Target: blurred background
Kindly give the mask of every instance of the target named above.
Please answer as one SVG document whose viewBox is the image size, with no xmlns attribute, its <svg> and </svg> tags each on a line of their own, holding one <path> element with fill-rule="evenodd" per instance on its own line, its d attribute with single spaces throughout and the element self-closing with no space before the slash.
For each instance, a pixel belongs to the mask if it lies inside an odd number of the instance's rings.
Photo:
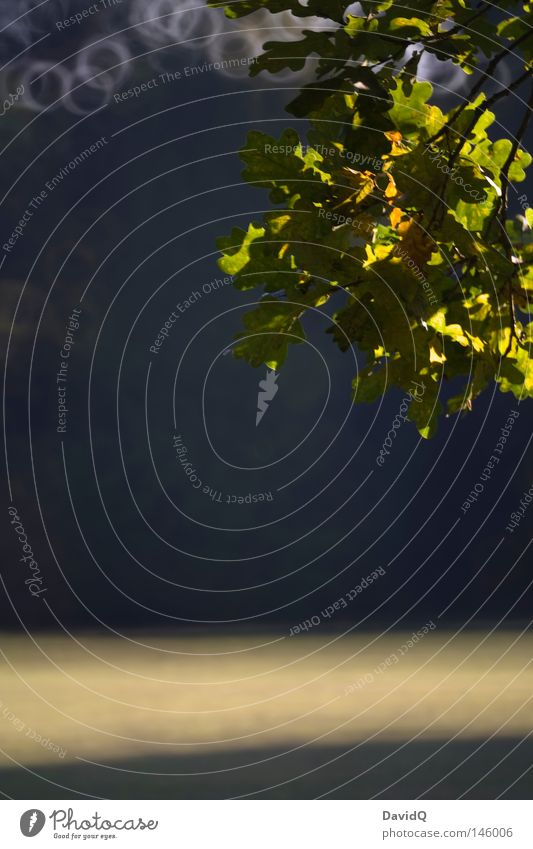
<svg viewBox="0 0 533 849">
<path fill-rule="evenodd" d="M 4 417 L 4 493 L 0 692 L 0 789 L 6 797 L 215 798 L 233 796 L 300 798 L 327 796 L 527 797 L 531 790 L 531 567 L 528 514 L 512 535 L 505 528 L 532 481 L 530 407 L 491 388 L 468 415 L 444 420 L 435 439 L 423 442 L 412 425 L 403 426 L 383 469 L 374 463 L 402 399 L 392 394 L 375 405 L 351 406 L 350 381 L 364 363 L 356 350 L 343 355 L 325 333 L 329 315 L 317 313 L 308 325 L 308 343 L 292 349 L 265 415 L 255 424 L 264 369 L 255 370 L 230 356 L 232 341 L 256 292 L 238 293 L 217 266 L 216 238 L 248 223 L 268 208 L 267 194 L 242 182 L 238 152 L 251 128 L 277 135 L 287 126 L 307 127 L 283 110 L 301 82 L 313 79 L 312 59 L 299 75 L 248 78 L 248 65 L 266 39 L 295 36 L 302 22 L 289 15 L 256 14 L 233 23 L 201 4 L 169 0 L 41 3 L 5 1 L 0 12 L 2 100 L 1 311 Z M 443 106 L 452 106 L 466 89 L 463 75 L 446 61 L 423 66 Z M 461 507 L 477 483 L 510 415 L 517 413 L 501 461 L 467 513 Z M 498 112 L 494 137 L 512 132 L 518 116 L 512 101 Z M 507 82 L 505 64 L 494 86 Z"/>
</svg>

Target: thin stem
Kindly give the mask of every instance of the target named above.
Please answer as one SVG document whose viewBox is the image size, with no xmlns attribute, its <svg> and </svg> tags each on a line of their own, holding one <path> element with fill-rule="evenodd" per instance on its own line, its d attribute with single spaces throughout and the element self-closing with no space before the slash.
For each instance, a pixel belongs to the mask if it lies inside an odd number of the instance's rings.
<svg viewBox="0 0 533 849">
<path fill-rule="evenodd" d="M 489 7 L 489 3 L 482 3 L 476 12 L 462 24 L 458 24 L 449 30 L 437 34 L 431 41 L 441 40 L 457 34 L 463 30 L 468 28 L 473 22 L 487 11 Z"/>
<path fill-rule="evenodd" d="M 528 67 L 524 72 L 524 73 L 507 86 L 504 86 L 500 91 L 495 93 L 484 102 L 484 107 L 487 108 L 493 105 L 501 99 L 507 96 L 511 92 L 518 88 L 522 83 L 531 78 L 532 73 L 532 69 Z"/>
<path fill-rule="evenodd" d="M 485 235 L 487 235 L 491 225 L 495 219 L 499 216 L 501 228 L 504 236 L 505 232 L 508 203 L 508 194 L 510 185 L 509 174 L 511 166 L 514 161 L 522 139 L 526 132 L 533 114 L 533 81 L 532 84 L 526 110 L 524 114 L 520 125 L 516 133 L 508 156 L 500 172 L 501 190 L 501 194 L 497 201 L 494 209 L 487 223 L 485 231 Z M 506 241 L 505 246 L 507 253 L 509 245 Z"/>
</svg>

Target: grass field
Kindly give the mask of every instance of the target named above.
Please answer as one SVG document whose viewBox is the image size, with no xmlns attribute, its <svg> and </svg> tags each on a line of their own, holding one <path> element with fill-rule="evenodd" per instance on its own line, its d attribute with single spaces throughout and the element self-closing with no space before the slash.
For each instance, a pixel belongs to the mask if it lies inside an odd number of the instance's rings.
<svg viewBox="0 0 533 849">
<path fill-rule="evenodd" d="M 490 636 L 480 630 L 456 636 L 436 630 L 401 654 L 409 633 L 279 637 L 268 633 L 219 638 L 180 635 L 127 634 L 127 639 L 81 634 L 73 636 L 2 637 L 0 668 L 0 788 L 6 796 L 16 798 L 225 798 L 251 795 L 257 798 L 373 798 L 456 798 L 464 794 L 467 798 L 530 798 L 532 790 L 533 671 L 533 635 L 509 630 Z"/>
</svg>

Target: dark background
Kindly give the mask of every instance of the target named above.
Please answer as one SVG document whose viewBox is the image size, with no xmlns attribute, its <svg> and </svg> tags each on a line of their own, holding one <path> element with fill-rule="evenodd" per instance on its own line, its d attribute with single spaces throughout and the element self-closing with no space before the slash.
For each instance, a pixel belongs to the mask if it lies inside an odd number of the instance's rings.
<svg viewBox="0 0 533 849">
<path fill-rule="evenodd" d="M 9 347 L 6 375 L 6 444 L 12 494 L 44 577 L 48 592 L 36 600 L 27 592 L 18 544 L 8 522 L 9 491 L 4 475 L 3 558 L 0 622 L 3 628 L 208 627 L 230 630 L 253 626 L 282 628 L 320 612 L 380 565 L 387 573 L 332 622 L 332 627 L 422 624 L 446 610 L 445 621 L 474 623 L 528 618 L 531 607 L 528 513 L 512 537 L 504 529 L 533 475 L 526 452 L 531 432 L 531 406 L 491 388 L 467 416 L 444 419 L 435 438 L 421 441 L 413 425 L 403 426 L 383 469 L 374 462 L 402 399 L 392 391 L 377 405 L 350 406 L 350 383 L 362 357 L 339 352 L 325 331 L 327 316 L 315 316 L 307 326 L 309 345 L 294 346 L 278 380 L 279 392 L 258 429 L 255 425 L 258 384 L 264 373 L 222 354 L 240 328 L 240 315 L 257 296 L 224 286 L 203 296 L 181 316 L 156 357 L 148 350 L 177 302 L 224 275 L 217 267 L 216 237 L 259 217 L 268 206 L 266 194 L 241 182 L 238 152 L 251 128 L 275 134 L 296 122 L 282 108 L 292 95 L 285 82 L 260 78 L 252 81 L 211 72 L 165 85 L 84 116 L 59 107 L 36 113 L 14 110 L 2 120 L 3 201 L 0 224 L 3 244 L 34 195 L 75 156 L 103 135 L 109 143 L 64 179 L 37 212 L 2 267 L 2 344 Z M 57 434 L 56 376 L 67 319 L 89 285 L 69 370 L 67 435 Z M 273 502 L 245 505 L 217 503 L 191 488 L 177 462 L 172 440 L 179 432 L 200 478 L 218 492 L 237 494 L 273 492 Z M 158 68 L 144 60 L 134 63 L 119 90 L 205 59 L 200 44 L 194 53 L 178 47 L 158 59 Z M 521 411 L 499 464 L 477 503 L 463 516 L 461 507 L 490 457 L 512 409 Z M 517 107 L 512 103 L 498 112 L 504 136 L 520 121 Z M 66 44 L 57 38 L 53 49 L 64 52 Z"/>
</svg>

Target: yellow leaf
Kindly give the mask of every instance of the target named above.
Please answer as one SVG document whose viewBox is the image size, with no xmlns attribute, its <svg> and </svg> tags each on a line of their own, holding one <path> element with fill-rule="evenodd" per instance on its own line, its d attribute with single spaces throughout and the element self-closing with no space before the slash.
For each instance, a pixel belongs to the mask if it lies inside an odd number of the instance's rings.
<svg viewBox="0 0 533 849">
<path fill-rule="evenodd" d="M 291 221 L 291 215 L 280 215 L 275 218 L 271 218 L 270 223 L 270 227 L 271 231 L 275 234 L 279 234 L 284 227 Z"/>
<path fill-rule="evenodd" d="M 400 156 L 408 152 L 409 152 L 409 147 L 405 146 L 402 140 L 403 138 L 401 132 L 397 131 L 388 131 L 384 134 L 389 141 L 391 142 L 392 146 L 388 156 Z"/>
<path fill-rule="evenodd" d="M 471 343 L 471 344 L 475 351 L 482 352 L 485 346 L 483 340 L 478 337 L 472 335 L 467 331 L 465 331 L 466 336 L 467 336 Z"/>
<path fill-rule="evenodd" d="M 427 321 L 428 325 L 432 327 L 439 332 L 443 332 L 445 328 L 446 324 L 445 319 L 445 309 L 438 309 Z"/>
<path fill-rule="evenodd" d="M 393 245 L 382 245 L 378 244 L 374 246 L 374 254 L 377 260 L 382 260 L 387 258 L 391 253 L 393 249 Z"/>
<path fill-rule="evenodd" d="M 367 171 L 359 171 L 345 166 L 342 170 L 348 179 L 351 185 L 356 188 L 356 192 L 342 203 L 354 200 L 358 204 L 374 190 L 375 185 L 372 173 Z"/>
</svg>

